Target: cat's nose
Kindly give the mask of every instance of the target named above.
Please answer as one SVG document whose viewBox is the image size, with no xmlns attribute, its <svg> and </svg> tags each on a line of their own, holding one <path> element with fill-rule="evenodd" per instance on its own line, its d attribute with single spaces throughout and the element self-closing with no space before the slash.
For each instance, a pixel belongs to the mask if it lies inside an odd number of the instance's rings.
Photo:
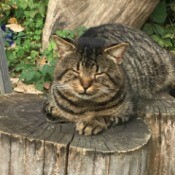
<svg viewBox="0 0 175 175">
<path fill-rule="evenodd" d="M 91 79 L 80 79 L 81 86 L 83 87 L 85 91 L 90 87 L 92 86 L 93 80 Z"/>
</svg>

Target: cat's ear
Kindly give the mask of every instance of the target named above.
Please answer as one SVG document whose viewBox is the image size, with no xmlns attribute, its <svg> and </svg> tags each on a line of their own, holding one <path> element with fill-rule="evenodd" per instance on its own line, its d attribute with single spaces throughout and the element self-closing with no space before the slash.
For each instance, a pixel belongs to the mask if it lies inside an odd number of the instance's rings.
<svg viewBox="0 0 175 175">
<path fill-rule="evenodd" d="M 109 47 L 104 50 L 104 54 L 105 52 L 114 62 L 118 64 L 122 63 L 123 59 L 123 56 L 127 49 L 129 45 L 128 43 L 123 43 L 119 44 Z"/>
<path fill-rule="evenodd" d="M 61 58 L 65 56 L 67 54 L 71 52 L 75 49 L 75 45 L 72 43 L 74 42 L 68 39 L 64 39 L 55 35 L 53 35 L 52 38 L 56 43 L 58 52 L 60 57 Z"/>
</svg>

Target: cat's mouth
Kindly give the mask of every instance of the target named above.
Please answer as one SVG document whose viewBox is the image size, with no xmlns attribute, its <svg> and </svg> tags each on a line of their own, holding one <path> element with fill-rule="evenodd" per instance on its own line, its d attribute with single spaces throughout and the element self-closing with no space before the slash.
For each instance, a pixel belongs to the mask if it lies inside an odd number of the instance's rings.
<svg viewBox="0 0 175 175">
<path fill-rule="evenodd" d="M 83 93 L 77 93 L 77 96 L 80 98 L 84 100 L 88 100 L 92 98 L 93 96 L 94 95 L 86 92 L 81 92 Z"/>
</svg>

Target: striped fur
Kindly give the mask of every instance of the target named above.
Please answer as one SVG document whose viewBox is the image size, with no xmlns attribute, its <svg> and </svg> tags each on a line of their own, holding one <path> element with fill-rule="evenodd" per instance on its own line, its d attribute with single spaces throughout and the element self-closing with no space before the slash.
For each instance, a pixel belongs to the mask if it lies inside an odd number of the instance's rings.
<svg viewBox="0 0 175 175">
<path fill-rule="evenodd" d="M 55 69 L 54 77 L 54 81 L 52 86 L 50 95 L 51 99 L 45 105 L 46 112 L 60 119 L 66 119 L 67 121 L 75 123 L 78 133 L 88 135 L 97 134 L 103 130 L 117 123 L 126 121 L 136 115 L 137 111 L 137 107 L 139 99 L 152 99 L 156 93 L 166 88 L 175 78 L 175 64 L 172 55 L 160 47 L 141 31 L 129 28 L 120 24 L 108 24 L 95 27 L 88 30 L 78 39 L 74 41 L 70 41 L 59 38 L 55 38 L 56 41 L 61 54 L 57 65 Z"/>
</svg>

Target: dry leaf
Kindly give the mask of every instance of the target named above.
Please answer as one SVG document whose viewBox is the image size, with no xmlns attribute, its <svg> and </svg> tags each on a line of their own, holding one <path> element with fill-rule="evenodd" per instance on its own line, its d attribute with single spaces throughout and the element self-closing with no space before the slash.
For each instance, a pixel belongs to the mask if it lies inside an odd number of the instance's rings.
<svg viewBox="0 0 175 175">
<path fill-rule="evenodd" d="M 47 61 L 46 57 L 42 57 L 44 58 L 37 59 L 37 65 L 42 66 L 44 66 L 47 62 Z"/>
<path fill-rule="evenodd" d="M 49 88 L 50 90 L 51 82 L 45 82 L 44 84 L 44 88 L 48 90 Z"/>
<path fill-rule="evenodd" d="M 44 93 L 36 89 L 35 88 L 33 84 L 28 85 L 24 84 L 21 80 L 20 82 L 18 78 L 11 78 L 12 85 L 13 85 L 15 93 L 16 92 L 22 93 L 33 94 L 42 94 Z"/>
<path fill-rule="evenodd" d="M 16 32 L 20 32 L 24 30 L 24 26 L 23 28 L 20 24 L 9 24 L 5 26 L 9 28 L 13 31 Z"/>
<path fill-rule="evenodd" d="M 8 22 L 10 24 L 17 24 L 18 23 L 16 18 L 14 17 L 13 17 L 9 19 Z"/>
</svg>

